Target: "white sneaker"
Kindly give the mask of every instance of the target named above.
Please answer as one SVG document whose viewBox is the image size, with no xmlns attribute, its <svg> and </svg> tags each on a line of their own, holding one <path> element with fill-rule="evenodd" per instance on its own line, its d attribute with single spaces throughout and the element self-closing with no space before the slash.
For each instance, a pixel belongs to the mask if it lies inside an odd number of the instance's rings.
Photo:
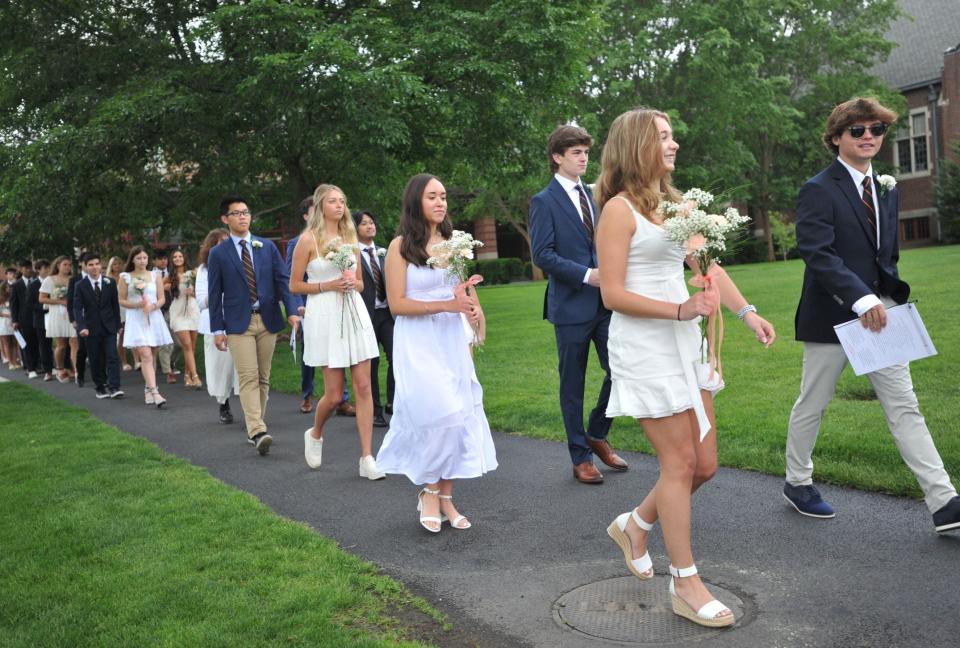
<svg viewBox="0 0 960 648">
<path fill-rule="evenodd" d="M 378 470 L 375 460 L 372 456 L 369 455 L 359 460 L 359 476 L 364 477 L 370 480 L 378 480 L 386 478 L 386 474 Z"/>
<path fill-rule="evenodd" d="M 30 371 L 28 374 L 28 379 L 36 379 L 38 376 L 37 372 L 33 371 Z"/>
<path fill-rule="evenodd" d="M 305 458 L 309 467 L 313 469 L 317 469 L 321 467 L 323 439 L 313 439 L 312 434 L 313 428 L 311 427 L 305 431 L 304 435 L 305 447 Z"/>
</svg>

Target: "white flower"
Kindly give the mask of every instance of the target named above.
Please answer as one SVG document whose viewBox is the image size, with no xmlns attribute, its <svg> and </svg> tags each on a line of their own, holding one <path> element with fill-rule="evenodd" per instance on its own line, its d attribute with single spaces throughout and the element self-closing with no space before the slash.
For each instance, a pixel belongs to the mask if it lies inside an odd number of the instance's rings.
<svg viewBox="0 0 960 648">
<path fill-rule="evenodd" d="M 387 252 L 388 251 L 384 248 L 380 247 L 376 249 L 376 254 L 381 258 L 386 256 Z"/>
<path fill-rule="evenodd" d="M 719 227 L 724 228 L 730 225 L 725 217 L 717 214 L 712 214 L 708 216 L 712 222 Z"/>
<path fill-rule="evenodd" d="M 474 255 L 472 249 L 461 249 L 459 252 L 460 256 L 466 259 L 473 259 Z"/>
<path fill-rule="evenodd" d="M 105 284 L 105 285 L 110 283 L 110 279 L 108 277 L 104 276 L 102 279 L 103 284 Z"/>
<path fill-rule="evenodd" d="M 893 176 L 889 175 L 881 175 L 877 177 L 877 181 L 879 184 L 883 193 L 885 193 L 896 187 L 897 181 Z"/>
<path fill-rule="evenodd" d="M 263 247 L 263 243 L 261 241 L 257 240 L 253 240 L 251 244 L 253 248 L 259 248 Z"/>
</svg>

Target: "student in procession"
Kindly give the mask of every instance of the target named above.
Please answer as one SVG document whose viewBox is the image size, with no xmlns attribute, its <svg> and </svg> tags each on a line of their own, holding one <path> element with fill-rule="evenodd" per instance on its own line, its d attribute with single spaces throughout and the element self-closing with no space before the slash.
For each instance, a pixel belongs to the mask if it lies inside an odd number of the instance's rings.
<svg viewBox="0 0 960 648">
<path fill-rule="evenodd" d="M 907 302 L 911 287 L 899 277 L 899 197 L 896 187 L 884 187 L 871 164 L 881 149 L 886 132 L 895 125 L 898 115 L 872 98 L 855 98 L 836 106 L 827 121 L 822 141 L 836 159 L 800 189 L 796 215 L 797 247 L 805 264 L 802 291 L 796 314 L 796 339 L 804 344 L 800 393 L 790 414 L 786 448 L 786 479 L 782 495 L 796 511 L 810 518 L 833 518 L 835 513 L 813 484 L 813 452 L 823 416 L 847 361 L 833 326 L 858 318 L 863 327 L 878 333 L 887 325 L 887 308 Z M 917 478 L 937 533 L 960 529 L 960 501 L 920 411 L 908 363 L 867 373 L 902 458 Z"/>
<path fill-rule="evenodd" d="M 497 468 L 496 452 L 483 407 L 483 391 L 476 376 L 468 338 L 461 314 L 466 315 L 471 325 L 481 322 L 482 312 L 476 295 L 467 295 L 466 286 L 446 270 L 427 265 L 433 246 L 451 237 L 453 229 L 447 210 L 446 190 L 440 180 L 429 174 L 418 174 L 409 180 L 403 193 L 403 210 L 398 237 L 391 242 L 386 256 L 387 300 L 395 317 L 393 363 L 396 379 L 394 410 L 389 429 L 375 461 L 383 472 L 404 475 L 422 489 L 417 494 L 418 523 L 428 532 L 439 533 L 445 520 L 456 530 L 467 530 L 473 525 L 453 504 L 453 480 L 478 477 Z"/>
<path fill-rule="evenodd" d="M 160 368 L 161 373 L 165 374 L 167 384 L 175 384 L 177 380 L 176 376 L 181 372 L 175 368 L 174 355 L 177 349 L 175 341 L 161 346 L 156 355 Z M 169 273 L 169 257 L 166 250 L 160 249 L 154 251 L 153 266 L 152 272 L 159 276 L 166 283 Z M 161 308 L 161 314 L 169 330 L 169 306 L 172 301 L 172 296 L 165 283 L 163 304 Z"/>
<path fill-rule="evenodd" d="M 44 382 L 52 381 L 54 364 L 52 340 L 47 336 L 46 329 L 47 306 L 40 301 L 40 290 L 43 283 L 51 272 L 51 263 L 45 259 L 39 259 L 33 263 L 37 276 L 28 288 L 27 299 L 33 314 L 33 322 L 37 340 L 39 362 L 37 370 Z"/>
<path fill-rule="evenodd" d="M 167 312 L 167 317 L 171 331 L 175 337 L 181 349 L 184 363 L 184 383 L 186 387 L 200 389 L 203 385 L 197 373 L 195 354 L 200 315 L 195 292 L 195 273 L 189 268 L 185 252 L 178 248 L 169 253 L 169 272 L 164 280 L 165 294 L 173 297 Z"/>
<path fill-rule="evenodd" d="M 198 330 L 203 337 L 203 345 L 206 385 L 208 394 L 216 399 L 219 408 L 218 419 L 223 424 L 230 424 L 235 421 L 230 408 L 229 399 L 232 393 L 239 393 L 239 384 L 231 354 L 219 351 L 215 345 L 215 340 L 210 328 L 207 261 L 212 248 L 229 238 L 228 230 L 218 228 L 210 231 L 205 237 L 200 247 L 195 288 L 196 292 L 196 299 L 200 314 Z"/>
<path fill-rule="evenodd" d="M 79 336 L 86 341 L 97 399 L 116 399 L 124 397 L 124 393 L 120 388 L 120 375 L 119 358 L 116 351 L 116 335 L 120 325 L 120 303 L 117 284 L 103 275 L 100 256 L 94 252 L 86 252 L 81 258 L 87 277 L 75 286 L 73 310 Z"/>
<path fill-rule="evenodd" d="M 65 367 L 68 352 L 74 358 L 78 346 L 77 333 L 70 321 L 68 310 L 67 296 L 69 281 L 72 274 L 72 260 L 66 256 L 61 256 L 54 259 L 51 272 L 41 283 L 38 300 L 47 307 L 45 326 L 46 336 L 55 341 L 54 364 L 57 380 L 62 383 L 72 380 L 74 376 Z"/>
<path fill-rule="evenodd" d="M 0 284 L 0 349 L 3 355 L 3 362 L 6 363 L 9 370 L 14 370 L 20 368 L 18 358 L 18 350 L 19 348 L 14 336 L 14 331 L 10 305 L 10 298 L 12 291 L 12 287 L 10 283 L 6 281 Z"/>
<path fill-rule="evenodd" d="M 173 342 L 160 310 L 164 302 L 163 280 L 160 275 L 148 269 L 149 256 L 144 246 L 136 245 L 131 250 L 120 279 L 119 290 L 119 304 L 126 309 L 124 345 L 133 350 L 135 359 L 139 362 L 144 382 L 144 403 L 161 409 L 167 401 L 161 394 L 157 385 L 155 362 L 159 348 Z"/>
<path fill-rule="evenodd" d="M 28 300 L 28 289 L 33 283 L 38 281 L 34 275 L 34 266 L 32 261 L 24 259 L 18 265 L 22 277 L 13 286 L 10 301 L 10 305 L 14 329 L 20 333 L 26 344 L 21 350 L 23 368 L 31 379 L 38 377 L 37 371 L 40 360 L 40 352 L 35 325 L 34 314 L 32 307 Z"/>
<path fill-rule="evenodd" d="M 394 320 L 389 308 L 387 297 L 384 261 L 386 249 L 376 247 L 377 222 L 373 214 L 365 210 L 353 212 L 352 217 L 357 231 L 363 274 L 363 288 L 360 294 L 370 317 L 378 345 L 382 347 L 387 360 L 386 404 L 382 406 L 379 376 L 380 354 L 370 360 L 371 387 L 374 414 L 373 423 L 374 427 L 387 427 L 387 422 L 384 417 L 384 412 L 391 413 L 395 389 L 395 382 L 392 364 L 392 355 Z"/>
<path fill-rule="evenodd" d="M 70 351 L 71 355 L 70 360 L 73 369 L 75 384 L 81 389 L 85 383 L 87 352 L 85 339 L 78 334 L 76 338 L 77 342 L 76 351 L 72 346 Z M 77 330 L 75 317 L 74 300 L 78 283 L 86 279 L 87 275 L 83 263 L 83 254 L 81 254 L 79 262 L 80 272 L 70 277 L 67 291 L 68 317 L 72 327 Z M 121 307 L 121 313 L 125 310 Z"/>
<path fill-rule="evenodd" d="M 139 365 L 133 366 L 128 362 L 127 349 L 123 345 L 126 310 L 121 307 L 121 326 L 117 336 L 117 345 L 118 353 L 121 363 L 121 367 L 123 371 L 131 371 L 135 369 L 139 370 Z M 115 282 L 119 285 L 120 275 L 123 271 L 124 259 L 118 256 L 114 256 L 110 258 L 106 267 L 105 275 Z"/>
<path fill-rule="evenodd" d="M 220 201 L 221 220 L 228 228 L 230 236 L 211 250 L 207 260 L 210 325 L 217 350 L 231 354 L 239 379 L 241 405 L 243 409 L 248 440 L 262 457 L 268 453 L 273 440 L 264 421 L 270 386 L 270 374 L 277 335 L 284 327 L 282 304 L 292 327 L 298 326 L 297 304 L 290 294 L 288 285 L 289 277 L 279 251 L 273 242 L 250 234 L 252 214 L 245 198 L 231 194 Z"/>
<path fill-rule="evenodd" d="M 370 380 L 370 359 L 380 355 L 372 325 L 359 293 L 363 288 L 360 253 L 356 248 L 357 234 L 342 191 L 334 185 L 322 184 L 316 188 L 306 227 L 299 237 L 293 253 L 290 286 L 291 293 L 308 295 L 301 329 L 304 342 L 303 362 L 310 367 L 322 367 L 325 393 L 317 403 L 313 426 L 304 432 L 305 457 L 309 466 L 315 469 L 321 467 L 324 425 L 340 404 L 345 380 L 345 368 L 350 368 L 356 402 L 356 422 L 360 445 L 359 475 L 370 480 L 383 479 L 386 475 L 377 468 L 372 448 L 373 405 Z M 354 265 L 349 268 L 340 267 L 326 258 L 328 247 L 337 239 L 341 245 L 348 246 Z"/>
</svg>

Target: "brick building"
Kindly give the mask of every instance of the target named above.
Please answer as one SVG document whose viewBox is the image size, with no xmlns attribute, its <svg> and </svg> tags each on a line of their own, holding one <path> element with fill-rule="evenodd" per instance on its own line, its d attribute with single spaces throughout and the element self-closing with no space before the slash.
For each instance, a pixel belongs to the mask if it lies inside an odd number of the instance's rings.
<svg viewBox="0 0 960 648">
<path fill-rule="evenodd" d="M 872 72 L 906 97 L 908 113 L 901 116 L 897 130 L 888 134 L 885 149 L 886 161 L 894 166 L 901 198 L 900 223 L 901 246 L 906 247 L 936 243 L 942 239 L 939 221 L 934 204 L 933 190 L 940 162 L 945 158 L 956 159 L 955 148 L 960 141 L 960 0 L 900 0 L 900 6 L 908 16 L 896 20 L 885 37 L 896 44 L 887 61 L 873 67 Z"/>
</svg>

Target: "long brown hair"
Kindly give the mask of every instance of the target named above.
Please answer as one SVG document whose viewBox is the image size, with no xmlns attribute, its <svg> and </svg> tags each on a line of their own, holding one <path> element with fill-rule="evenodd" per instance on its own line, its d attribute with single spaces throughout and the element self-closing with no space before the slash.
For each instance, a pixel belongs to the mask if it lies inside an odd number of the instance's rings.
<svg viewBox="0 0 960 648">
<path fill-rule="evenodd" d="M 60 255 L 54 259 L 51 265 L 52 270 L 48 276 L 59 276 L 59 267 L 62 262 L 65 261 L 71 260 L 69 256 L 65 255 Z"/>
<path fill-rule="evenodd" d="M 129 254 L 123 271 L 129 273 L 135 270 L 133 259 L 142 252 L 147 253 L 148 257 L 148 265 L 149 263 L 149 254 L 144 246 L 138 245 L 132 247 Z"/>
<path fill-rule="evenodd" d="M 613 122 L 608 133 L 601 157 L 601 172 L 596 184 L 597 204 L 602 208 L 605 203 L 621 192 L 625 193 L 637 210 L 649 220 L 659 205 L 662 194 L 666 200 L 677 201 L 681 198 L 671 182 L 671 175 L 664 165 L 659 133 L 654 120 L 659 117 L 670 123 L 669 115 L 650 108 L 639 107 L 621 114 Z M 659 192 L 652 190 L 650 185 L 659 178 Z"/>
<path fill-rule="evenodd" d="M 179 297 L 179 290 L 180 276 L 184 273 L 190 270 L 188 257 L 185 250 L 180 247 L 176 247 L 168 253 L 169 263 L 168 278 L 171 286 L 170 291 L 173 298 Z M 181 269 L 173 263 L 173 256 L 178 253 L 182 254 L 184 263 Z"/>
<path fill-rule="evenodd" d="M 201 244 L 198 255 L 198 267 L 207 265 L 209 254 L 211 249 L 229 236 L 229 232 L 221 228 L 217 228 L 208 232 L 204 238 Z"/>
<path fill-rule="evenodd" d="M 398 235 L 402 237 L 400 251 L 403 258 L 409 263 L 419 266 L 425 266 L 429 255 L 426 249 L 430 236 L 430 228 L 424 217 L 422 210 L 422 197 L 428 183 L 435 179 L 439 182 L 437 177 L 427 173 L 423 173 L 414 176 L 408 181 L 403 194 L 403 210 Z M 440 235 L 445 239 L 449 239 L 452 235 L 453 227 L 447 212 L 444 219 L 437 228 Z"/>
</svg>

